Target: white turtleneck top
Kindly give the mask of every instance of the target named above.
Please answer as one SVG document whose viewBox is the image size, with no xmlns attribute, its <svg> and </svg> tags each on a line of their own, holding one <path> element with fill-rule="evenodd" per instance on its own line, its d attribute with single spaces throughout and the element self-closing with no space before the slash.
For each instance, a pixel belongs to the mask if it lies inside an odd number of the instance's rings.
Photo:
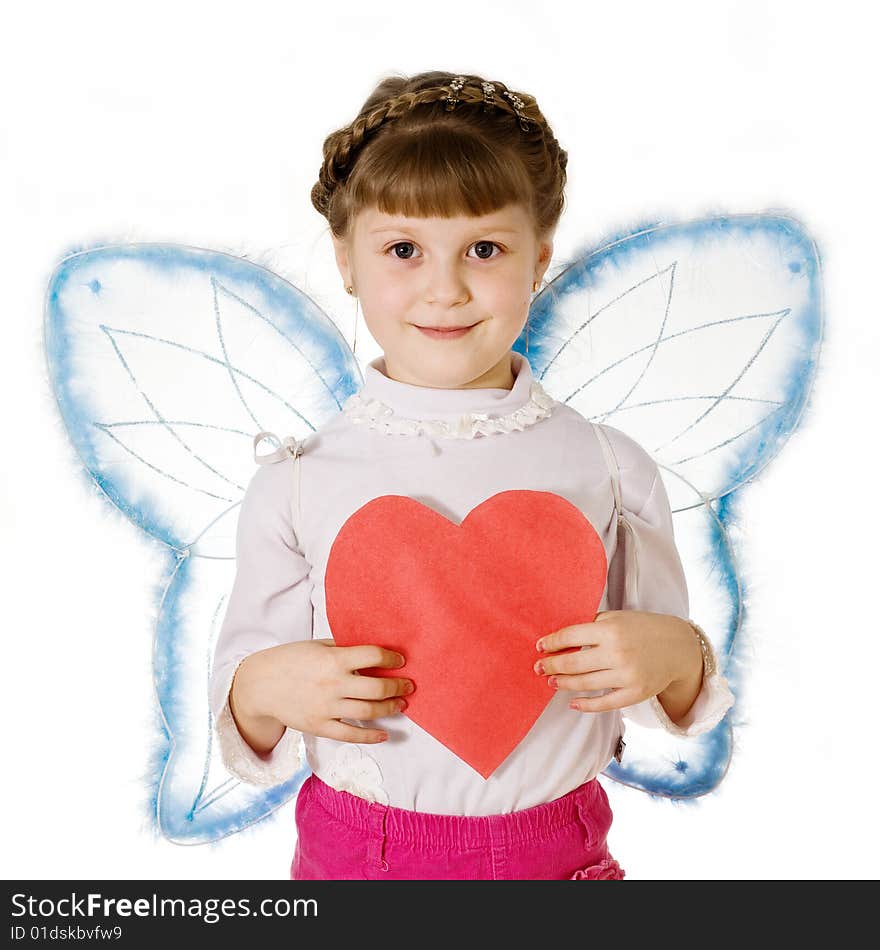
<svg viewBox="0 0 880 950">
<path fill-rule="evenodd" d="M 407 495 L 458 524 L 477 506 L 495 494 L 514 489 L 554 492 L 578 507 L 602 540 L 611 567 L 619 537 L 611 477 L 595 427 L 574 409 L 551 398 L 534 378 L 527 359 L 513 352 L 513 389 L 433 389 L 387 378 L 382 356 L 367 365 L 364 385 L 329 422 L 300 443 L 302 454 L 278 452 L 277 460 L 256 469 L 242 501 L 237 532 L 236 574 L 215 648 L 210 684 L 210 701 L 222 759 L 229 772 L 247 783 L 269 787 L 289 779 L 301 765 L 303 750 L 310 768 L 327 784 L 370 800 L 415 811 L 468 816 L 506 813 L 554 800 L 601 772 L 613 758 L 627 718 L 683 736 L 699 735 L 716 725 L 735 701 L 719 671 L 704 677 L 702 689 L 686 718 L 674 725 L 655 697 L 624 709 L 590 714 L 568 708 L 575 693 L 561 689 L 506 760 L 486 779 L 402 713 L 357 724 L 383 729 L 390 735 L 384 743 L 354 744 L 287 730 L 271 753 L 259 755 L 240 736 L 229 708 L 228 693 L 238 664 L 251 653 L 296 640 L 332 638 L 325 610 L 324 573 L 331 545 L 349 516 L 380 495 Z M 688 590 L 674 539 L 670 505 L 656 463 L 638 443 L 614 427 L 603 425 L 619 468 L 622 507 L 638 549 L 638 602 L 626 606 L 688 618 Z M 622 609 L 626 574 L 611 569 L 599 610 Z"/>
</svg>

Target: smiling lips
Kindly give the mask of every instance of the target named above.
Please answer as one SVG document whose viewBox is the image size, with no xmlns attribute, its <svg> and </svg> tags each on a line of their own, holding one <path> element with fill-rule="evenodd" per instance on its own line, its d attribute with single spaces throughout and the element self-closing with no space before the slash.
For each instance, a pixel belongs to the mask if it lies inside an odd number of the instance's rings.
<svg viewBox="0 0 880 950">
<path fill-rule="evenodd" d="M 463 336 L 477 324 L 465 327 L 451 328 L 439 328 L 417 327 L 423 334 L 431 338 L 438 339 L 455 339 Z"/>
</svg>

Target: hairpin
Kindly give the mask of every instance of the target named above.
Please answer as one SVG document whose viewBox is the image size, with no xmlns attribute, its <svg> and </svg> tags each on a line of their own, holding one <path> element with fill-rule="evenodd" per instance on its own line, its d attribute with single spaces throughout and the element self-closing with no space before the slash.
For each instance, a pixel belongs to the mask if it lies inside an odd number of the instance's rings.
<svg viewBox="0 0 880 950">
<path fill-rule="evenodd" d="M 515 111 L 522 131 L 529 131 L 530 127 L 523 112 L 525 105 L 524 101 L 518 96 L 506 90 L 501 94 L 509 99 L 513 105 Z"/>
<path fill-rule="evenodd" d="M 445 96 L 446 107 L 446 111 L 452 111 L 460 100 L 457 96 L 467 81 L 466 77 L 462 76 L 457 76 L 450 82 L 451 95 Z"/>
<path fill-rule="evenodd" d="M 495 87 L 493 83 L 485 81 L 481 82 L 484 98 L 484 112 L 488 112 L 493 111 L 495 106 L 494 99 Z"/>
</svg>

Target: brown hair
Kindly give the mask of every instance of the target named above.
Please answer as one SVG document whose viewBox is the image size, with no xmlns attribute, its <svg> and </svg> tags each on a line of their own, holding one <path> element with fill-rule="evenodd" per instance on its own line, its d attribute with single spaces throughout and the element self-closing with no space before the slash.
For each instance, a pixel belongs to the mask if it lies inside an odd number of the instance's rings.
<svg viewBox="0 0 880 950">
<path fill-rule="evenodd" d="M 383 79 L 368 97 L 354 122 L 328 135 L 323 146 L 324 160 L 310 197 L 315 208 L 327 219 L 334 236 L 345 240 L 355 217 L 362 209 L 374 207 L 385 213 L 416 217 L 483 216 L 512 203 L 524 205 L 534 221 L 536 235 L 541 236 L 554 229 L 563 211 L 567 157 L 530 94 L 513 91 L 495 80 L 491 107 L 487 105 L 481 77 L 469 75 L 457 94 L 449 86 L 457 73 L 428 71 L 410 77 L 394 76 Z M 502 94 L 510 91 L 522 101 L 520 111 L 529 129 L 524 131 L 512 101 Z M 454 95 L 459 102 L 448 111 L 446 98 Z"/>
</svg>

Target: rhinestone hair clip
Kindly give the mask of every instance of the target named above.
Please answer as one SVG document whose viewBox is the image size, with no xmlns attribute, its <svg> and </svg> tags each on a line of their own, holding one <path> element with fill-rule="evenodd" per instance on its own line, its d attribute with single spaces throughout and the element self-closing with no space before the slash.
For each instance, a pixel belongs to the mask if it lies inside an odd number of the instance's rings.
<svg viewBox="0 0 880 950">
<path fill-rule="evenodd" d="M 452 111 L 461 100 L 457 97 L 463 87 L 467 81 L 465 76 L 456 76 L 450 83 L 451 94 L 445 97 L 446 107 L 446 111 Z"/>
<path fill-rule="evenodd" d="M 529 124 L 525 116 L 523 111 L 525 104 L 520 97 L 506 90 L 501 94 L 510 100 L 516 113 L 521 129 L 526 132 L 530 130 Z"/>
<path fill-rule="evenodd" d="M 494 97 L 495 91 L 495 86 L 490 82 L 484 81 L 481 83 L 484 97 L 484 112 L 489 112 L 494 111 L 495 105 Z"/>
</svg>

